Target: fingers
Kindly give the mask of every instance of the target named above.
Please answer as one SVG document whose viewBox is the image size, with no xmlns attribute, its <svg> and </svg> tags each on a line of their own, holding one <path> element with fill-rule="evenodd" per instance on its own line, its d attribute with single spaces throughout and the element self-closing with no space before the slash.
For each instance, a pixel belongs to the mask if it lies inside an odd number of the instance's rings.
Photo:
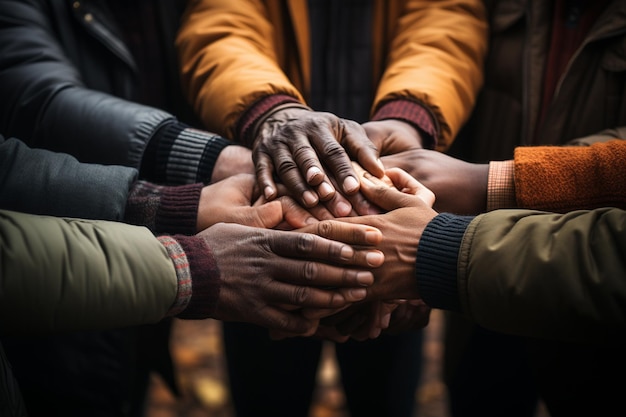
<svg viewBox="0 0 626 417">
<path fill-rule="evenodd" d="M 274 166 L 271 158 L 268 154 L 261 152 L 253 152 L 253 158 L 255 165 L 255 171 L 258 185 L 264 196 L 267 201 L 273 200 L 277 195 L 277 187 L 273 178 Z"/>
<path fill-rule="evenodd" d="M 284 218 L 284 214 L 281 202 L 279 201 L 272 201 L 257 207 L 244 207 L 240 208 L 239 214 L 237 221 L 237 223 L 249 226 L 265 228 L 269 229 L 274 228 L 282 222 Z"/>
<path fill-rule="evenodd" d="M 296 311 L 291 311 L 271 306 L 267 306 L 254 317 L 256 318 L 249 320 L 253 323 L 269 329 L 277 335 L 282 335 L 283 337 L 306 336 L 310 336 L 314 334 L 318 327 L 318 320 L 314 319 L 307 319 Z"/>
<path fill-rule="evenodd" d="M 395 188 L 387 186 L 384 182 L 366 173 L 361 177 L 362 191 L 366 198 L 383 209 L 389 211 L 399 208 L 406 207 L 419 207 L 425 204 L 421 198 L 415 195 L 404 193 Z"/>
<path fill-rule="evenodd" d="M 298 230 L 301 232 L 310 233 L 333 240 L 353 245 L 361 245 L 374 246 L 379 244 L 382 240 L 383 235 L 379 230 L 371 226 L 348 223 L 341 221 L 325 220 Z"/>
<path fill-rule="evenodd" d="M 405 171 L 399 168 L 391 168 L 386 171 L 386 175 L 393 183 L 397 189 L 404 193 L 415 195 L 431 207 L 432 207 L 435 201 L 435 194 L 429 189 Z"/>
<path fill-rule="evenodd" d="M 278 199 L 281 205 L 282 212 L 284 216 L 284 220 L 294 229 L 304 227 L 311 224 L 317 223 L 319 220 L 310 212 L 302 207 L 294 200 L 290 197 L 284 196 Z"/>
<path fill-rule="evenodd" d="M 372 141 L 368 137 L 363 127 L 357 123 L 353 121 L 341 119 L 342 134 L 340 142 L 345 148 L 348 154 L 352 156 L 362 167 L 373 175 L 379 178 L 383 177 L 385 173 L 383 165 L 379 158 L 379 151 Z"/>
</svg>

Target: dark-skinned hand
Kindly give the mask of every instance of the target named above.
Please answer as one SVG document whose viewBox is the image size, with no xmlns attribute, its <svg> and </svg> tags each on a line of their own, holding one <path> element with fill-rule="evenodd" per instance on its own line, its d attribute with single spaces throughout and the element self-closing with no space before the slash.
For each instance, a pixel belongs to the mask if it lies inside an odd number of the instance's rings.
<svg viewBox="0 0 626 417">
<path fill-rule="evenodd" d="M 217 224 L 196 235 L 206 240 L 214 255 L 220 274 L 221 283 L 218 302 L 213 317 L 220 320 L 248 322 L 291 334 L 312 335 L 317 328 L 318 320 L 304 317 L 299 310 L 293 310 L 291 306 L 315 309 L 339 309 L 365 298 L 367 286 L 373 283 L 372 269 L 379 267 L 385 261 L 382 252 L 372 248 L 381 238 L 380 232 L 368 226 L 341 224 L 328 227 L 327 222 L 318 222 L 310 233 L 262 229 L 229 223 Z"/>
<path fill-rule="evenodd" d="M 270 200 L 277 196 L 277 188 L 274 175 L 289 189 L 292 196 L 305 207 L 310 208 L 321 202 L 327 202 L 326 206 L 335 217 L 349 216 L 353 208 L 346 198 L 335 197 L 337 193 L 336 186 L 342 196 L 352 196 L 359 192 L 359 181 L 352 167 L 350 158 L 354 159 L 375 176 L 383 177 L 384 169 L 378 157 L 378 151 L 367 136 L 363 128 L 356 122 L 340 118 L 330 113 L 313 111 L 303 108 L 286 108 L 275 112 L 262 122 L 258 128 L 252 150 L 258 184 L 266 198 Z"/>
<path fill-rule="evenodd" d="M 379 151 L 380 156 L 390 155 L 410 150 L 423 148 L 423 140 L 418 130 L 410 124 L 397 119 L 386 119 L 388 120 L 372 121 L 367 122 L 361 125 L 369 138 Z M 390 168 L 390 166 L 385 167 Z"/>
<path fill-rule="evenodd" d="M 387 168 L 398 167 L 409 173 L 426 187 L 433 191 L 437 198 L 434 207 L 439 212 L 446 212 L 465 215 L 475 215 L 486 211 L 487 187 L 489 164 L 475 164 L 466 162 L 434 150 L 416 149 L 382 157 L 381 159 Z"/>
</svg>

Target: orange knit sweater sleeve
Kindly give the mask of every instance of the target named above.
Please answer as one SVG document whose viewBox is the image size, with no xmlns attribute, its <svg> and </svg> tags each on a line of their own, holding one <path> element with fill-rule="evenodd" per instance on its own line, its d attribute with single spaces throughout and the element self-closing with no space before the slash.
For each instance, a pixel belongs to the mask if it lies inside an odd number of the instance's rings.
<svg viewBox="0 0 626 417">
<path fill-rule="evenodd" d="M 516 148 L 514 160 L 515 166 L 515 192 L 518 207 L 559 212 L 565 212 L 580 209 L 591 209 L 601 207 L 611 207 L 626 208 L 626 140 L 613 140 L 608 142 L 594 144 L 587 147 L 559 147 L 555 146 L 523 147 Z"/>
</svg>

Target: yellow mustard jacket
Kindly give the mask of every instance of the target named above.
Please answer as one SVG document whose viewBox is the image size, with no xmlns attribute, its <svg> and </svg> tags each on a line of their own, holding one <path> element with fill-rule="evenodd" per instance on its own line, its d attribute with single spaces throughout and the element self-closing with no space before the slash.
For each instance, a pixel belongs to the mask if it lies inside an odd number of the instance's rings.
<svg viewBox="0 0 626 417">
<path fill-rule="evenodd" d="M 177 40 L 184 90 L 206 128 L 230 138 L 236 139 L 235 125 L 243 113 L 259 99 L 276 94 L 286 94 L 306 103 L 310 80 L 310 38 L 307 0 L 197 0 L 191 2 L 184 16 Z M 422 104 L 433 115 L 438 137 L 437 150 L 447 149 L 472 110 L 477 93 L 482 84 L 482 66 L 487 47 L 487 24 L 483 2 L 479 0 L 374 0 L 372 36 L 375 92 L 372 114 L 385 102 L 396 99 L 408 99 Z"/>
</svg>

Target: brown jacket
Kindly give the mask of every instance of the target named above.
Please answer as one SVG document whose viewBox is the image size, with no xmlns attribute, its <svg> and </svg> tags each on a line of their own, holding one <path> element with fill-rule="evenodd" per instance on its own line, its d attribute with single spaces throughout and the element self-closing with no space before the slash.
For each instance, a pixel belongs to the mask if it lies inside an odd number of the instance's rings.
<svg viewBox="0 0 626 417">
<path fill-rule="evenodd" d="M 183 21 L 177 42 L 181 60 L 184 88 L 195 109 L 207 128 L 231 138 L 236 136 L 235 127 L 242 114 L 259 99 L 276 94 L 285 94 L 306 102 L 310 79 L 310 48 L 306 0 L 198 0 L 191 5 Z M 396 99 L 406 99 L 423 104 L 434 118 L 438 137 L 438 150 L 446 149 L 468 116 L 482 82 L 482 65 L 486 48 L 486 19 L 482 1 L 474 0 L 449 1 L 401 0 L 396 1 L 374 0 L 372 35 L 374 74 L 377 89 L 372 112 L 386 102 Z"/>
<path fill-rule="evenodd" d="M 525 0 L 490 0 L 490 50 L 486 61 L 484 86 L 466 132 L 467 137 L 456 142 L 455 154 L 474 161 L 512 159 L 514 147 L 522 145 L 543 145 L 564 144 L 574 140 L 581 145 L 618 136 L 615 131 L 596 136 L 601 131 L 626 125 L 626 2 L 615 0 L 611 2 L 590 30 L 558 84 L 554 97 L 542 126 L 535 130 L 540 111 L 543 76 L 549 39 L 553 2 Z"/>
</svg>

